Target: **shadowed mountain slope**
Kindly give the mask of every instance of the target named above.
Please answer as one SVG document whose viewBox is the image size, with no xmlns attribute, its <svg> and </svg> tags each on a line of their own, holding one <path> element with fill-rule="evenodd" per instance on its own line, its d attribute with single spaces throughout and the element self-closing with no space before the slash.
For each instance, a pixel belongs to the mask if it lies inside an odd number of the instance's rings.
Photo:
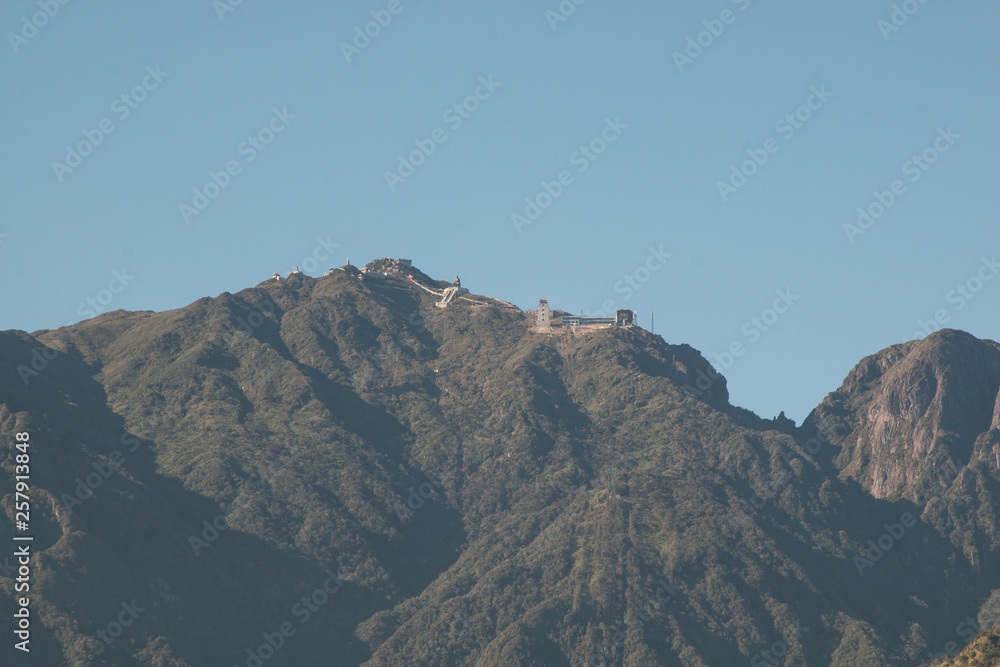
<svg viewBox="0 0 1000 667">
<path fill-rule="evenodd" d="M 641 329 L 614 327 L 572 337 L 534 334 L 522 312 L 476 295 L 444 307 L 404 276 L 335 271 L 316 280 L 299 274 L 161 313 L 109 313 L 58 331 L 0 332 L 0 433 L 7 443 L 26 430 L 32 438 L 34 652 L 55 664 L 162 665 L 295 665 L 334 664 L 616 665 L 915 665 L 953 637 L 957 619 L 976 612 L 997 582 L 997 401 L 1000 348 L 951 330 L 868 357 L 799 429 L 785 419 L 766 420 L 729 404 L 725 381 L 690 345 L 672 345 Z M 0 571 L 0 611 L 13 613 L 14 581 L 8 566 Z M 99 635 L 133 602 L 134 621 L 110 643 Z M 6 497 L 0 540 L 13 535 L 13 507 Z M 15 461 L 10 449 L 1 472 L 12 485 Z"/>
</svg>

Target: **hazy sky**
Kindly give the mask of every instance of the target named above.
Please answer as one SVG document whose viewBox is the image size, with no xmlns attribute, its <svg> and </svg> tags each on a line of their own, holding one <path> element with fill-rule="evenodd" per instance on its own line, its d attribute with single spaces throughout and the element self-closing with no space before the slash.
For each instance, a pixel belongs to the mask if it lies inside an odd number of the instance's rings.
<svg viewBox="0 0 1000 667">
<path fill-rule="evenodd" d="M 331 266 L 405 254 L 427 273 L 531 309 L 540 297 L 572 313 L 631 307 L 670 343 L 691 343 L 725 372 L 733 401 L 768 418 L 783 410 L 798 421 L 864 356 L 942 324 L 997 340 L 998 332 L 1000 173 L 1000 4 L 987 0 L 848 0 L 835 3 L 747 0 L 686 3 L 549 0 L 504 2 L 183 0 L 178 2 L 9 0 L 0 5 L 0 105 L 0 279 L 0 328 L 54 328 L 86 318 L 97 310 L 179 308 L 201 297 L 240 290 L 299 264 L 316 276 Z"/>
</svg>

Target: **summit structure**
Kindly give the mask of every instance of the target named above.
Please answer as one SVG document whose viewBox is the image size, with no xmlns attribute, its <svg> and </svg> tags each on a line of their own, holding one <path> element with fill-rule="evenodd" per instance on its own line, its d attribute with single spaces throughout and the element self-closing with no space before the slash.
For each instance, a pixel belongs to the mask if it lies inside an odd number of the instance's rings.
<svg viewBox="0 0 1000 667">
<path fill-rule="evenodd" d="M 553 310 L 546 299 L 541 298 L 537 309 L 526 311 L 532 330 L 541 333 L 586 333 L 614 326 L 623 327 L 630 327 L 635 325 L 635 312 L 628 309 L 618 309 L 614 317 L 595 317 L 576 315 Z"/>
</svg>

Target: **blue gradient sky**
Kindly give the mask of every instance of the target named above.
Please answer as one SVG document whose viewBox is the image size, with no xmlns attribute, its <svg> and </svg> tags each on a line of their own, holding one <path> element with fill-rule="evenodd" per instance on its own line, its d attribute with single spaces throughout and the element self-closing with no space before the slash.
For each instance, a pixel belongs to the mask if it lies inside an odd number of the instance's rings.
<svg viewBox="0 0 1000 667">
<path fill-rule="evenodd" d="M 4 204 L 0 225 L 0 328 L 51 329 L 76 321 L 119 270 L 134 278 L 103 309 L 162 310 L 247 287 L 326 251 L 317 239 L 338 247 L 313 271 L 405 252 L 424 271 L 531 309 L 541 296 L 569 312 L 597 311 L 607 304 L 638 310 L 644 327 L 655 308 L 657 330 L 669 343 L 691 343 L 725 372 L 733 401 L 769 418 L 782 410 L 798 421 L 864 356 L 910 336 L 941 310 L 948 326 L 999 339 L 1000 279 L 976 283 L 982 260 L 999 253 L 1000 5 L 986 0 L 929 0 L 885 39 L 878 21 L 891 21 L 893 1 L 806 3 L 751 0 L 678 3 L 586 1 L 554 28 L 545 11 L 558 11 L 559 2 L 441 3 L 401 0 L 399 13 L 348 63 L 340 47 L 390 2 L 245 1 L 220 17 L 211 0 L 68 2 L 34 34 L 22 21 L 41 11 L 39 2 L 11 1 L 0 4 L 0 101 L 0 192 Z M 178 209 L 231 160 L 240 171 L 204 210 L 186 222 Z M 391 192 L 384 175 L 439 127 L 446 141 Z M 724 202 L 716 184 L 771 137 L 778 149 Z M 510 219 L 565 169 L 573 180 L 536 220 L 518 230 Z M 844 228 L 897 179 L 905 189 L 880 219 L 850 242 Z M 78 166 L 58 176 L 52 166 L 106 118 L 115 126 Z M 673 56 L 726 9 L 729 25 L 681 72 Z M 915 183 L 904 165 L 949 128 L 957 137 Z M 824 86 L 832 95 L 788 138 L 775 124 Z M 627 126 L 583 172 L 574 153 L 600 135 L 608 118 Z M 500 84 L 457 128 L 444 114 L 490 77 Z M 295 116 L 251 162 L 245 141 L 270 123 L 276 108 Z M 776 289 L 798 297 L 764 332 L 752 323 L 774 304 Z M 147 79 L 126 118 L 118 101 Z M 671 257 L 647 275 L 651 247 Z M 731 361 L 721 354 L 737 342 L 744 353 Z M 146 67 L 169 74 L 154 86 Z M 972 279 L 970 297 L 951 292 Z M 627 290 L 624 276 L 647 280 Z"/>
</svg>

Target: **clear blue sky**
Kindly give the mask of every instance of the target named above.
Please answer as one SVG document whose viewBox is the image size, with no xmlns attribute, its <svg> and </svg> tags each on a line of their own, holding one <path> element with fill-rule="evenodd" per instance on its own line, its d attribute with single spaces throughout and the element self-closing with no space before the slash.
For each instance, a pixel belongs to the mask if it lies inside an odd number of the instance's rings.
<svg viewBox="0 0 1000 667">
<path fill-rule="evenodd" d="M 0 5 L 0 101 L 0 192 L 4 206 L 0 222 L 0 328 L 43 329 L 79 321 L 110 283 L 118 292 L 102 309 L 163 310 L 246 287 L 328 251 L 316 240 L 338 245 L 314 272 L 402 252 L 435 278 L 461 277 L 468 288 L 533 308 L 540 296 L 571 312 L 630 307 L 670 343 L 690 343 L 725 370 L 733 401 L 769 418 L 780 410 L 799 421 L 864 356 L 910 336 L 942 310 L 948 326 L 999 339 L 1000 280 L 981 261 L 1000 254 L 1000 122 L 1000 4 L 986 0 L 911 0 L 894 18 L 891 0 L 828 3 L 749 0 L 688 3 L 587 1 L 557 22 L 559 1 L 472 3 L 247 0 L 223 13 L 224 0 L 68 2 L 11 0 Z M 850 239 L 843 225 L 857 222 L 859 205 L 879 213 L 875 190 L 895 199 L 878 219 Z M 229 162 L 235 175 L 217 175 L 225 184 L 197 215 L 181 212 Z M 435 148 L 402 182 L 385 178 L 419 143 Z M 722 193 L 718 184 L 753 155 L 763 162 L 740 186 Z M 388 23 L 346 57 L 345 48 L 374 16 Z M 531 224 L 514 225 L 512 214 L 525 215 L 527 197 L 548 205 Z M 564 170 L 560 195 L 547 202 L 542 181 L 555 182 Z M 769 314 L 778 290 L 791 290 L 791 305 Z M 721 354 L 736 342 L 744 347 L 732 363 Z M 907 162 L 926 151 L 933 164 Z M 66 149 L 84 142 L 78 162 Z"/>
</svg>

